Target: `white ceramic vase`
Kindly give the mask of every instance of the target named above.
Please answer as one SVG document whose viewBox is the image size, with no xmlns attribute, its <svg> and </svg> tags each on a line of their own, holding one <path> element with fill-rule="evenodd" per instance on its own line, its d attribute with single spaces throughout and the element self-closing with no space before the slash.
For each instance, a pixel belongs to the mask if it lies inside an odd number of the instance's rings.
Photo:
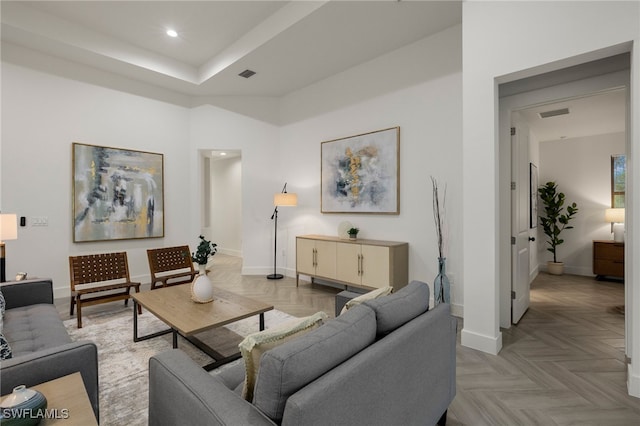
<svg viewBox="0 0 640 426">
<path fill-rule="evenodd" d="M 194 302 L 199 303 L 208 303 L 213 301 L 213 286 L 206 274 L 199 274 L 194 280 L 191 284 L 191 298 Z"/>
</svg>

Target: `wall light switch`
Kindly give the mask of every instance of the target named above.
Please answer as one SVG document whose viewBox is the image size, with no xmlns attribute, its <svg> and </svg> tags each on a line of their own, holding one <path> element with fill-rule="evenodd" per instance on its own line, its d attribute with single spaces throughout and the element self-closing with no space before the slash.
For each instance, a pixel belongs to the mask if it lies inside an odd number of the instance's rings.
<svg viewBox="0 0 640 426">
<path fill-rule="evenodd" d="M 48 217 L 32 217 L 31 222 L 32 222 L 32 226 L 40 226 L 44 227 L 48 226 Z"/>
</svg>

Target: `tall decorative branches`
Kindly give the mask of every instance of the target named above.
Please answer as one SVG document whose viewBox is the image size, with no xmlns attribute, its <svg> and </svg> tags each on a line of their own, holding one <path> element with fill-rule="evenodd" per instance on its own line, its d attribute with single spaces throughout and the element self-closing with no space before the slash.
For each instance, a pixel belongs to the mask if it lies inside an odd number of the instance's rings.
<svg viewBox="0 0 640 426">
<path fill-rule="evenodd" d="M 433 176 L 431 176 L 433 196 L 433 213 L 439 253 L 439 258 L 446 258 L 446 247 L 447 233 L 445 221 L 446 215 L 446 193 L 447 189 L 445 183 L 442 199 L 440 201 L 438 182 Z"/>
</svg>

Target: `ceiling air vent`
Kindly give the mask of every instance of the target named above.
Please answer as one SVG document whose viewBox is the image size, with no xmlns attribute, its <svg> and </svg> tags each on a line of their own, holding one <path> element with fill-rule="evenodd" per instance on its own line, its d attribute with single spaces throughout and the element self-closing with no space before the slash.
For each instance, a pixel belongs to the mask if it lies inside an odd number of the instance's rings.
<svg viewBox="0 0 640 426">
<path fill-rule="evenodd" d="M 542 112 L 539 113 L 540 118 L 548 118 L 561 115 L 565 115 L 569 114 L 569 109 L 567 108 L 562 108 L 560 109 Z"/>
<path fill-rule="evenodd" d="M 245 78 L 249 78 L 257 73 L 251 70 L 247 69 L 245 70 L 239 74 L 238 75 Z"/>
</svg>

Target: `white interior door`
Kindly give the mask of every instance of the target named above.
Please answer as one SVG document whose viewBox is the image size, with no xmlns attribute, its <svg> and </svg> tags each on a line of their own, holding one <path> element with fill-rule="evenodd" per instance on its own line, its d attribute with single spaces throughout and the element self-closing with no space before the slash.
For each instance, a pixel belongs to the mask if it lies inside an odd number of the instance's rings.
<svg viewBox="0 0 640 426">
<path fill-rule="evenodd" d="M 512 322 L 516 325 L 528 308 L 530 300 L 529 271 L 529 139 L 529 130 L 527 124 L 520 119 L 518 112 L 513 112 L 512 117 L 511 146 L 512 160 L 511 172 L 512 182 L 511 201 L 512 269 Z"/>
</svg>

